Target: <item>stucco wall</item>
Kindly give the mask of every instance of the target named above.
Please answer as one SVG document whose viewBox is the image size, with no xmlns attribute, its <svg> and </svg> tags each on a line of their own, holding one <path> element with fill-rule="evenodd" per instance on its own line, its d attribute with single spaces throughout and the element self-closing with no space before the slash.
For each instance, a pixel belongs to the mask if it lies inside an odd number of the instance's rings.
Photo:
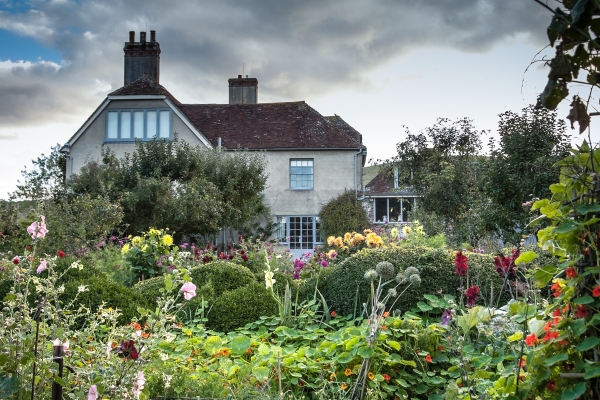
<svg viewBox="0 0 600 400">
<path fill-rule="evenodd" d="M 355 181 L 354 174 L 357 170 L 357 184 L 361 184 L 362 168 L 362 159 L 360 155 L 356 157 L 356 171 L 354 166 L 356 149 L 340 151 L 264 151 L 267 163 L 266 171 L 269 175 L 265 192 L 265 201 L 274 215 L 317 215 L 323 205 L 333 198 L 344 192 L 345 189 L 354 190 Z M 290 160 L 299 158 L 314 159 L 314 190 L 290 190 Z"/>
<path fill-rule="evenodd" d="M 104 143 L 106 135 L 106 110 L 117 109 L 124 109 L 165 108 L 169 106 L 162 100 L 133 100 L 135 101 L 112 100 L 103 111 L 90 125 L 87 129 L 70 148 L 70 155 L 72 158 L 72 165 L 68 165 L 68 173 L 77 173 L 87 161 L 100 160 L 101 148 Z M 194 144 L 203 145 L 194 134 L 174 112 L 172 112 L 172 130 L 177 133 L 179 138 L 190 143 Z M 132 153 L 135 149 L 135 144 L 133 141 L 120 143 L 110 142 L 104 145 L 113 150 L 119 159 L 126 153 Z"/>
</svg>

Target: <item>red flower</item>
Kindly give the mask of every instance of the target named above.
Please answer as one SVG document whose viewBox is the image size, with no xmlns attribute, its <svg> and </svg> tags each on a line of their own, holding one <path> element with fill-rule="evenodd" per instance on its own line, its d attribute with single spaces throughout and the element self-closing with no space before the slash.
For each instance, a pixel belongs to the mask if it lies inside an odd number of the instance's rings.
<svg viewBox="0 0 600 400">
<path fill-rule="evenodd" d="M 543 342 L 547 342 L 554 339 L 558 338 L 559 334 L 558 332 L 554 331 L 547 331 L 543 338 Z"/>
<path fill-rule="evenodd" d="M 466 256 L 460 251 L 458 251 L 455 258 L 456 274 L 460 276 L 462 276 L 466 275 L 468 269 L 467 260 Z"/>
<path fill-rule="evenodd" d="M 383 376 L 384 380 L 386 381 L 390 381 L 391 378 L 390 375 L 384 373 Z"/>
<path fill-rule="evenodd" d="M 576 312 L 576 316 L 579 318 L 586 318 L 589 314 L 589 310 L 586 306 L 579 304 Z"/>
<path fill-rule="evenodd" d="M 12 264 L 18 265 L 20 261 L 18 257 L 14 257 L 12 261 L 14 263 Z"/>
<path fill-rule="evenodd" d="M 576 278 L 578 275 L 576 270 L 572 267 L 568 267 L 566 270 L 566 273 L 567 277 L 572 278 Z"/>
<path fill-rule="evenodd" d="M 478 286 L 474 285 L 466 290 L 465 294 L 467 305 L 470 308 L 474 306 L 478 298 L 479 294 L 479 290 Z"/>
<path fill-rule="evenodd" d="M 536 344 L 539 343 L 539 339 L 538 339 L 536 334 L 535 333 L 529 334 L 531 335 L 526 336 L 525 342 L 528 346 L 532 347 Z"/>
<path fill-rule="evenodd" d="M 516 274 L 515 270 L 515 266 L 514 262 L 520 254 L 520 250 L 518 249 L 512 251 L 511 257 L 507 257 L 502 254 L 500 254 L 494 258 L 494 264 L 496 268 L 497 273 L 502 277 L 507 276 L 513 276 Z"/>
<path fill-rule="evenodd" d="M 554 283 L 551 287 L 552 292 L 553 290 L 553 295 L 554 297 L 558 297 L 561 295 L 562 291 L 561 287 L 560 286 L 557 281 L 557 283 Z"/>
<path fill-rule="evenodd" d="M 58 257 L 63 258 L 65 257 L 65 253 L 61 250 L 57 250 L 59 251 L 57 253 Z"/>
<path fill-rule="evenodd" d="M 592 296 L 595 297 L 600 297 L 600 285 L 596 285 L 593 290 L 592 292 Z"/>
<path fill-rule="evenodd" d="M 553 329 L 554 321 L 552 320 L 550 321 L 549 321 L 544 325 L 543 330 L 547 332 Z"/>
<path fill-rule="evenodd" d="M 330 317 L 336 317 L 337 315 L 336 311 L 331 311 L 330 315 L 332 316 Z"/>
<path fill-rule="evenodd" d="M 429 363 L 433 363 L 432 357 L 429 355 L 428 354 L 425 358 L 425 360 Z"/>
<path fill-rule="evenodd" d="M 552 380 L 549 380 L 546 386 L 546 389 L 550 391 L 552 391 L 556 389 L 556 385 L 555 381 L 551 379 Z"/>
<path fill-rule="evenodd" d="M 134 341 L 132 340 L 127 341 L 123 340 L 120 346 L 113 350 L 117 351 L 120 356 L 124 358 L 132 358 L 130 359 L 135 360 L 138 358 L 138 354 L 137 350 L 134 345 Z"/>
</svg>

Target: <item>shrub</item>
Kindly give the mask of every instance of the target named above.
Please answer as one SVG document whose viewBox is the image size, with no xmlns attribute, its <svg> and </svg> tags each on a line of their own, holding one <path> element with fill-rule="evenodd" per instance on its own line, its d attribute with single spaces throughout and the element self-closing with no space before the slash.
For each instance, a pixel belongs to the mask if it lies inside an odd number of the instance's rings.
<svg viewBox="0 0 600 400">
<path fill-rule="evenodd" d="M 234 290 L 223 293 L 213 304 L 208 317 L 207 327 L 214 330 L 224 332 L 228 332 L 257 320 L 262 316 L 270 316 L 277 315 L 278 311 L 278 304 L 263 284 L 256 282 L 252 282 L 247 285 Z"/>
<path fill-rule="evenodd" d="M 370 225 L 367 214 L 360 201 L 357 200 L 354 192 L 350 191 L 345 191 L 344 193 L 333 199 L 323 206 L 319 214 L 320 220 L 320 228 L 323 236 L 342 236 L 347 232 L 360 232 L 369 227 Z"/>
<path fill-rule="evenodd" d="M 396 273 L 409 267 L 416 267 L 420 272 L 422 283 L 418 286 L 411 286 L 395 303 L 394 308 L 404 312 L 416 306 L 419 301 L 423 301 L 423 294 L 450 294 L 460 298 L 459 287 L 461 283 L 460 278 L 455 272 L 454 259 L 455 255 L 454 251 L 425 248 L 410 248 L 395 247 L 376 249 L 364 249 L 353 255 L 326 273 L 319 276 L 318 286 L 331 309 L 335 309 L 338 314 L 343 315 L 353 314 L 357 305 L 357 314 L 362 313 L 362 304 L 369 300 L 369 284 L 364 278 L 365 271 L 374 267 L 379 261 L 389 261 L 394 265 Z M 492 282 L 494 289 L 494 294 L 496 298 L 502 284 L 502 280 L 495 270 L 492 255 L 471 253 L 468 255 L 469 275 L 469 285 L 478 284 L 481 292 L 480 302 L 489 302 Z M 303 285 L 302 294 L 312 296 L 311 281 Z M 391 307 L 396 298 L 391 298 L 388 302 L 387 307 Z M 462 281 L 463 291 L 466 286 L 466 282 Z M 399 292 L 405 289 L 401 286 Z M 314 281 L 312 288 L 314 292 Z"/>
</svg>

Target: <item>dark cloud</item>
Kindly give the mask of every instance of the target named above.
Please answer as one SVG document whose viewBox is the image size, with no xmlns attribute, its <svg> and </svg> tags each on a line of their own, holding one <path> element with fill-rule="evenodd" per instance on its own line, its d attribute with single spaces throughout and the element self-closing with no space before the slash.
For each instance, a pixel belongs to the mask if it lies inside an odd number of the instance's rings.
<svg viewBox="0 0 600 400">
<path fill-rule="evenodd" d="M 316 0 L 294 1 L 266 0 L 200 2 L 128 1 L 124 0 L 70 1 L 31 0 L 32 9 L 16 12 L 0 11 L 0 28 L 32 37 L 59 52 L 64 62 L 59 68 L 44 64 L 27 67 L 0 67 L 0 126 L 28 124 L 61 119 L 81 112 L 90 113 L 107 93 L 121 86 L 123 81 L 123 43 L 128 40 L 128 30 L 155 30 L 162 49 L 161 62 L 161 82 L 179 99 L 186 102 L 226 102 L 227 79 L 242 73 L 242 62 L 247 74 L 258 77 L 262 101 L 298 100 L 346 85 L 369 86 L 367 72 L 398 56 L 420 48 L 451 48 L 467 52 L 484 52 L 501 41 L 518 35 L 541 48 L 546 42 L 545 33 L 551 14 L 533 1 L 517 0 L 362 0 L 328 1 Z"/>
</svg>

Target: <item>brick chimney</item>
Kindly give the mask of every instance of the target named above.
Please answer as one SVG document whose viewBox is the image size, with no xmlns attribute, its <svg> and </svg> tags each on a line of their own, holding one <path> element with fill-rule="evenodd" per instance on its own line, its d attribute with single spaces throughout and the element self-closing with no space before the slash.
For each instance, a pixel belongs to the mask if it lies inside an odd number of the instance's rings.
<svg viewBox="0 0 600 400">
<path fill-rule="evenodd" d="M 242 75 L 238 75 L 238 78 L 232 78 L 228 80 L 229 84 L 229 104 L 258 104 L 258 80 L 255 78 L 249 78 L 246 74 L 246 78 L 242 78 Z"/>
<path fill-rule="evenodd" d="M 156 31 L 152 30 L 150 33 L 150 42 L 146 42 L 146 32 L 140 32 L 140 41 L 135 43 L 135 31 L 129 31 L 129 42 L 125 42 L 124 53 L 124 85 L 127 85 L 139 78 L 144 74 L 150 75 L 157 83 L 159 82 L 160 62 L 160 46 L 156 39 Z"/>
</svg>

